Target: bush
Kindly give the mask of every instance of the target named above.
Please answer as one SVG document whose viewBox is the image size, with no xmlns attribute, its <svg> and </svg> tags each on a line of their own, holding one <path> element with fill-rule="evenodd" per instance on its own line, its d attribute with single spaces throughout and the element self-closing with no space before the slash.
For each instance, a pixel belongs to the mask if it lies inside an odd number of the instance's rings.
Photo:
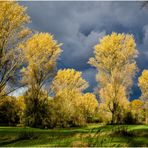
<svg viewBox="0 0 148 148">
<path fill-rule="evenodd" d="M 106 104 L 104 103 L 100 103 L 99 106 L 97 115 L 98 117 L 98 119 L 100 123 L 109 124 L 111 120 L 111 114 L 107 107 L 106 108 Z"/>
<path fill-rule="evenodd" d="M 73 91 L 68 90 L 64 90 L 57 94 L 55 98 L 50 102 L 49 124 L 50 127 L 65 127 L 80 126 L 84 126 L 86 123 L 85 117 L 83 113 L 80 100 L 81 98 L 81 94 L 76 91 L 72 90 Z"/>
<path fill-rule="evenodd" d="M 20 115 L 22 112 L 21 107 L 18 102 L 18 101 L 15 97 L 7 96 L 5 97 L 0 99 L 0 124 L 7 125 L 15 125 L 20 123 L 21 116 Z"/>
<path fill-rule="evenodd" d="M 137 123 L 137 119 L 135 118 L 134 117 L 130 111 L 126 113 L 125 114 L 123 119 L 123 123 L 126 124 L 136 124 Z"/>
<path fill-rule="evenodd" d="M 95 95 L 91 93 L 85 93 L 87 94 L 83 94 L 81 98 L 81 106 L 83 114 L 87 123 L 89 123 L 96 122 L 96 118 L 98 113 L 98 109 L 99 105 Z"/>
<path fill-rule="evenodd" d="M 49 116 L 49 101 L 48 96 L 45 92 L 41 91 L 38 95 L 37 97 L 32 95 L 32 94 L 29 90 L 25 95 L 24 97 L 25 101 L 24 119 L 24 124 L 28 126 L 33 127 L 45 128 L 47 124 L 47 119 L 49 118 L 48 114 Z"/>
</svg>

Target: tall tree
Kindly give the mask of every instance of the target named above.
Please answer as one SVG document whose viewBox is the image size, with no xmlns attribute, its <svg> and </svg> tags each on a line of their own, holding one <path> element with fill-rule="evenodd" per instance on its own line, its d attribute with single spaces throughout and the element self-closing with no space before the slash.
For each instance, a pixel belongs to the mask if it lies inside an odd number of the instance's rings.
<svg viewBox="0 0 148 148">
<path fill-rule="evenodd" d="M 146 124 L 148 124 L 148 70 L 145 70 L 141 73 L 143 74 L 139 77 L 138 81 L 139 83 L 138 84 L 141 90 L 142 94 L 142 96 L 140 96 L 144 99 L 145 103 L 146 113 L 145 120 L 146 118 Z"/>
<path fill-rule="evenodd" d="M 28 15 L 26 13 L 26 8 L 22 6 L 20 6 L 17 2 L 11 1 L 7 1 L 9 2 L 0 2 L 0 94 L 1 94 L 7 91 L 7 93 L 9 93 L 13 90 L 6 90 L 6 89 L 8 85 L 8 82 L 10 86 L 10 82 L 15 82 L 14 80 L 17 76 L 18 72 L 17 71 L 20 66 L 22 63 L 23 59 L 20 51 L 18 47 L 19 47 L 19 44 L 23 42 L 28 36 L 31 32 L 26 26 L 30 21 L 30 19 Z"/>
<path fill-rule="evenodd" d="M 21 48 L 23 52 L 27 66 L 22 69 L 23 79 L 22 78 L 22 83 L 27 85 L 28 86 L 28 90 L 26 96 L 27 100 L 28 99 L 30 98 L 30 102 L 26 100 L 26 103 L 31 103 L 30 105 L 26 105 L 26 110 L 29 110 L 30 110 L 29 115 L 27 111 L 27 116 L 33 116 L 34 120 L 33 119 L 34 122 L 30 124 L 33 126 L 37 126 L 41 123 L 39 117 L 41 117 L 40 109 L 38 108 L 40 105 L 40 99 L 43 95 L 47 94 L 43 89 L 43 88 L 48 80 L 53 76 L 54 70 L 55 72 L 57 58 L 58 58 L 61 52 L 60 45 L 53 38 L 53 36 L 47 33 L 38 33 L 29 38 L 23 45 L 22 43 Z M 48 94 L 47 97 L 48 99 Z"/>
<path fill-rule="evenodd" d="M 120 111 L 121 105 L 120 105 L 122 101 L 120 100 L 125 100 L 122 102 L 126 102 L 126 99 L 129 95 L 129 91 L 132 85 L 133 80 L 132 82 L 134 76 L 137 69 L 135 58 L 136 58 L 138 53 L 136 47 L 136 45 L 134 39 L 132 35 L 129 35 L 113 33 L 111 35 L 107 35 L 101 39 L 99 43 L 94 47 L 94 51 L 95 57 L 91 58 L 90 57 L 89 63 L 93 66 L 97 68 L 98 73 L 96 77 L 96 78 L 99 83 L 99 94 L 102 101 L 102 102 L 106 103 L 107 106 L 112 114 L 112 123 L 116 123 L 119 121 L 118 119 Z"/>
</svg>

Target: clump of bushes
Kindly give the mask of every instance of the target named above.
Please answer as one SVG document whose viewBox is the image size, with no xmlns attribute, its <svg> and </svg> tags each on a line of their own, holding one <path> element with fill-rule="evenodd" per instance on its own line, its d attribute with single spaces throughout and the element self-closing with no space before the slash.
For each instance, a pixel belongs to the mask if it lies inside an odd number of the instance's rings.
<svg viewBox="0 0 148 148">
<path fill-rule="evenodd" d="M 37 101 L 33 96 L 28 90 L 25 95 L 17 98 L 9 96 L 6 96 L 2 99 L 0 99 L 0 124 L 7 125 L 23 125 L 33 127 L 45 128 L 64 127 L 69 127 L 84 126 L 88 123 L 98 122 L 108 124 L 110 124 L 111 119 L 111 115 L 101 103 L 99 104 L 93 94 L 89 93 L 84 94 L 79 92 L 75 90 L 66 90 L 66 89 L 59 92 L 53 97 L 49 97 L 45 91 L 41 91 L 38 96 Z M 122 118 L 120 118 L 120 124 L 139 124 L 143 123 L 144 119 L 144 110 L 140 102 L 136 100 L 136 101 L 130 103 L 129 109 L 122 112 Z M 118 129 L 114 129 L 114 134 L 128 134 L 125 128 L 121 127 Z"/>
<path fill-rule="evenodd" d="M 74 90 L 64 90 L 60 92 L 59 92 L 53 100 L 51 100 L 49 110 L 49 122 L 51 127 L 56 127 L 54 126 L 61 127 L 65 127 L 78 126 L 82 126 L 86 125 L 86 123 L 93 121 L 98 105 L 98 103 L 95 99 L 93 95 L 92 97 L 91 94 L 83 95 L 78 92 Z M 90 105 L 92 106 L 89 106 Z"/>
<path fill-rule="evenodd" d="M 16 111 L 17 113 L 18 121 L 13 121 L 17 124 L 21 124 L 20 123 L 26 126 L 44 128 L 65 127 L 71 127 L 82 126 L 86 125 L 86 123 L 90 122 L 94 122 L 98 109 L 98 103 L 94 95 L 90 93 L 84 94 L 77 92 L 79 91 L 73 90 L 68 90 L 64 90 L 59 92 L 54 96 L 56 97 L 49 97 L 46 91 L 42 91 L 32 94 L 32 91 L 28 90 L 23 97 L 15 98 L 14 101 L 16 101 L 20 103 L 18 110 Z M 18 109 L 14 105 L 13 109 Z M 38 93 L 36 98 L 35 94 Z"/>
<path fill-rule="evenodd" d="M 32 91 L 28 90 L 24 96 L 25 109 L 24 110 L 24 117 L 23 115 L 24 120 L 23 121 L 26 126 L 34 127 L 45 128 L 47 124 L 49 116 L 49 100 L 47 95 L 44 91 L 36 92 L 37 93 L 38 93 L 35 97 L 32 93 Z"/>
<path fill-rule="evenodd" d="M 45 91 L 41 91 L 36 97 L 31 93 L 33 92 L 28 90 L 25 94 L 24 96 L 21 96 L 17 98 L 8 96 L 0 100 L 0 122 L 1 124 L 10 125 L 19 125 L 17 126 L 23 125 L 33 127 L 45 128 L 64 127 L 70 127 L 83 126 L 90 122 L 95 122 L 95 118 L 98 110 L 98 103 L 94 95 L 90 93 L 84 94 L 77 92 L 79 91 L 73 90 L 65 90 L 61 91 L 54 96 L 56 97 L 49 97 L 47 93 Z"/>
<path fill-rule="evenodd" d="M 6 97 L 0 98 L 0 124 L 3 125 L 16 125 L 20 123 L 21 119 L 22 110 L 22 106 L 21 104 L 22 102 L 14 97 L 8 96 L 4 96 Z"/>
</svg>

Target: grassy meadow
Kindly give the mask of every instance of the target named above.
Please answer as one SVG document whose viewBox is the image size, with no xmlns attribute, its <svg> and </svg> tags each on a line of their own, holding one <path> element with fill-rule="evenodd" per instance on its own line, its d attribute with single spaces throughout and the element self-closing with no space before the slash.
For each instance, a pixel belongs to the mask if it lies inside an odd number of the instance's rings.
<svg viewBox="0 0 148 148">
<path fill-rule="evenodd" d="M 90 146 L 91 147 L 112 146 L 126 146 L 130 147 L 143 146 L 145 147 L 148 146 L 148 125 L 119 125 L 121 126 L 115 125 L 107 125 L 91 124 L 87 126 L 79 128 L 80 127 L 74 128 L 44 129 L 25 127 L 9 127 L 1 126 L 0 129 L 0 146 L 3 147 L 21 147 L 25 146 L 34 147 L 40 146 L 59 147 L 80 147 L 78 146 L 86 147 Z"/>
</svg>

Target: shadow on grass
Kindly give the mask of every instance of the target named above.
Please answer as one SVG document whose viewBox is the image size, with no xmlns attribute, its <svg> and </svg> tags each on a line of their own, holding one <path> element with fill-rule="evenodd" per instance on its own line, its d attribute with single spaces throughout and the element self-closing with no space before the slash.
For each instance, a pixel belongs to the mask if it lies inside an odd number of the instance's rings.
<svg viewBox="0 0 148 148">
<path fill-rule="evenodd" d="M 0 142 L 0 147 L 5 146 L 9 144 L 12 144 L 22 140 L 19 139 L 15 139 L 13 140 L 9 141 L 11 140 L 7 141 Z"/>
</svg>

